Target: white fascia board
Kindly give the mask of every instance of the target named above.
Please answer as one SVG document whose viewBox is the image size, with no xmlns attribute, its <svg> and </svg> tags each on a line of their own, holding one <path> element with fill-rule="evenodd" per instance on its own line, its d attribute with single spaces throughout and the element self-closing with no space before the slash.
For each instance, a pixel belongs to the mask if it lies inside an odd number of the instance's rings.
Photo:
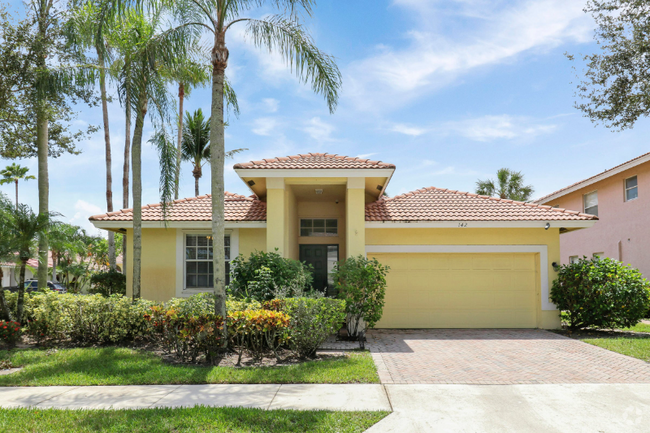
<svg viewBox="0 0 650 433">
<path fill-rule="evenodd" d="M 281 177 L 286 178 L 317 177 L 387 177 L 391 177 L 395 170 L 393 169 L 371 169 L 366 169 L 235 169 L 235 172 L 242 178 L 260 177 L 267 178 Z"/>
<path fill-rule="evenodd" d="M 552 265 L 548 261 L 548 245 L 365 245 L 366 256 L 373 253 L 535 253 L 539 254 L 540 262 L 541 302 L 542 310 L 547 311 L 555 310 L 558 308 L 549 299 L 550 290 L 549 277 L 549 273 L 542 271 Z"/>
<path fill-rule="evenodd" d="M 374 228 L 544 228 L 548 222 L 551 228 L 587 228 L 592 226 L 598 221 L 592 220 L 578 221 L 572 220 L 570 221 L 416 221 L 412 222 L 404 221 L 368 221 L 364 224 L 367 229 Z"/>
<path fill-rule="evenodd" d="M 571 193 L 610 177 L 650 161 L 650 154 L 643 157 L 627 163 L 623 164 L 618 167 L 611 169 L 593 177 L 585 180 L 569 188 L 553 194 L 547 197 L 542 200 L 534 201 L 534 203 L 541 204 L 545 204 Z"/>
<path fill-rule="evenodd" d="M 169 221 L 165 226 L 165 223 L 161 221 L 146 221 L 142 223 L 142 228 L 146 228 L 201 229 L 211 229 L 211 221 Z M 103 229 L 133 228 L 133 224 L 132 221 L 90 221 L 96 228 Z M 266 228 L 266 221 L 243 221 L 239 222 L 231 221 L 226 221 L 224 225 L 224 229 L 249 228 Z"/>
</svg>

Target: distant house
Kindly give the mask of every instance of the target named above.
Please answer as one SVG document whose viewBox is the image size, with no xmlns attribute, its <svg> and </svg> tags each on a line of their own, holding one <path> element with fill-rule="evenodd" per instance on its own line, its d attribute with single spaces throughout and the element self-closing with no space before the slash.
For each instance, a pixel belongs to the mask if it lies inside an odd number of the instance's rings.
<svg viewBox="0 0 650 433">
<path fill-rule="evenodd" d="M 536 201 L 539 204 L 549 205 L 556 208 L 577 209 L 585 213 L 599 216 L 599 223 L 588 229 L 561 234 L 561 263 L 568 263 L 580 257 L 602 256 L 616 259 L 639 269 L 645 277 L 650 278 L 650 152 L 640 156 L 601 173 L 561 189 Z"/>
</svg>

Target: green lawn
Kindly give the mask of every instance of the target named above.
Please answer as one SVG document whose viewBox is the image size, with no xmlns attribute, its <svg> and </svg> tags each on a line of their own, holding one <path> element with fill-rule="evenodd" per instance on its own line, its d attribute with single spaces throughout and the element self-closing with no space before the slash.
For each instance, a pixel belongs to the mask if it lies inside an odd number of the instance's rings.
<svg viewBox="0 0 650 433">
<path fill-rule="evenodd" d="M 124 432 L 132 433 L 145 432 L 149 433 L 164 432 L 297 432 L 362 432 L 386 416 L 388 412 L 346 412 L 281 410 L 267 411 L 258 409 L 193 407 L 178 409 L 106 410 L 74 410 L 0 409 L 0 429 L 3 433 L 44 432 L 52 433 L 59 432 L 71 433 L 92 432 Z"/>
<path fill-rule="evenodd" d="M 0 386 L 43 386 L 66 385 L 76 386 L 97 385 L 187 384 L 227 383 L 380 383 L 371 355 L 366 352 L 354 352 L 343 358 L 307 362 L 290 366 L 272 367 L 211 367 L 180 365 L 173 365 L 163 362 L 161 358 L 150 352 L 110 347 L 112 348 L 86 348 L 62 349 L 53 353 L 46 350 L 29 349 L 25 350 L 0 351 L 0 360 L 10 358 L 13 365 L 25 367 L 20 371 L 10 375 L 0 376 Z"/>
<path fill-rule="evenodd" d="M 619 353 L 630 356 L 650 362 L 650 338 L 599 338 L 595 339 L 585 339 L 581 341 L 594 345 Z"/>
<path fill-rule="evenodd" d="M 645 332 L 649 332 L 650 334 L 650 324 L 642 323 L 639 323 L 633 327 L 622 329 L 626 331 Z"/>
</svg>

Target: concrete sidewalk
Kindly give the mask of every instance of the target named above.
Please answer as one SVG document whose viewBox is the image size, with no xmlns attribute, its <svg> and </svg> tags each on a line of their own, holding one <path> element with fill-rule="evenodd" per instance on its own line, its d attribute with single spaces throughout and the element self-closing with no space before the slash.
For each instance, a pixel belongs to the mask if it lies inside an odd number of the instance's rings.
<svg viewBox="0 0 650 433">
<path fill-rule="evenodd" d="M 188 407 L 199 405 L 218 407 L 228 406 L 273 409 L 328 410 L 343 411 L 366 410 L 392 410 L 382 384 L 332 385 L 325 384 L 251 385 L 225 384 L 223 385 L 163 385 L 141 386 L 96 386 L 74 387 L 59 386 L 45 387 L 0 387 L 0 407 L 6 408 L 19 407 L 74 409 L 134 409 L 164 407 Z"/>
</svg>

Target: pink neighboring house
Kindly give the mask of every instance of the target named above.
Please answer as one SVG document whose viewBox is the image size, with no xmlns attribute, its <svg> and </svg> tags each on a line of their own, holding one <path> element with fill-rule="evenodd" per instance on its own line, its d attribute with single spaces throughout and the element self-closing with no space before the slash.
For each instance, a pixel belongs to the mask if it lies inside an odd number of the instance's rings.
<svg viewBox="0 0 650 433">
<path fill-rule="evenodd" d="M 578 210 L 599 216 L 599 221 L 592 228 L 561 234 L 561 258 L 563 265 L 583 256 L 592 257 L 598 255 L 618 260 L 639 269 L 646 278 L 650 278 L 650 152 L 594 176 L 569 186 L 539 199 L 535 203 L 561 208 Z"/>
</svg>

